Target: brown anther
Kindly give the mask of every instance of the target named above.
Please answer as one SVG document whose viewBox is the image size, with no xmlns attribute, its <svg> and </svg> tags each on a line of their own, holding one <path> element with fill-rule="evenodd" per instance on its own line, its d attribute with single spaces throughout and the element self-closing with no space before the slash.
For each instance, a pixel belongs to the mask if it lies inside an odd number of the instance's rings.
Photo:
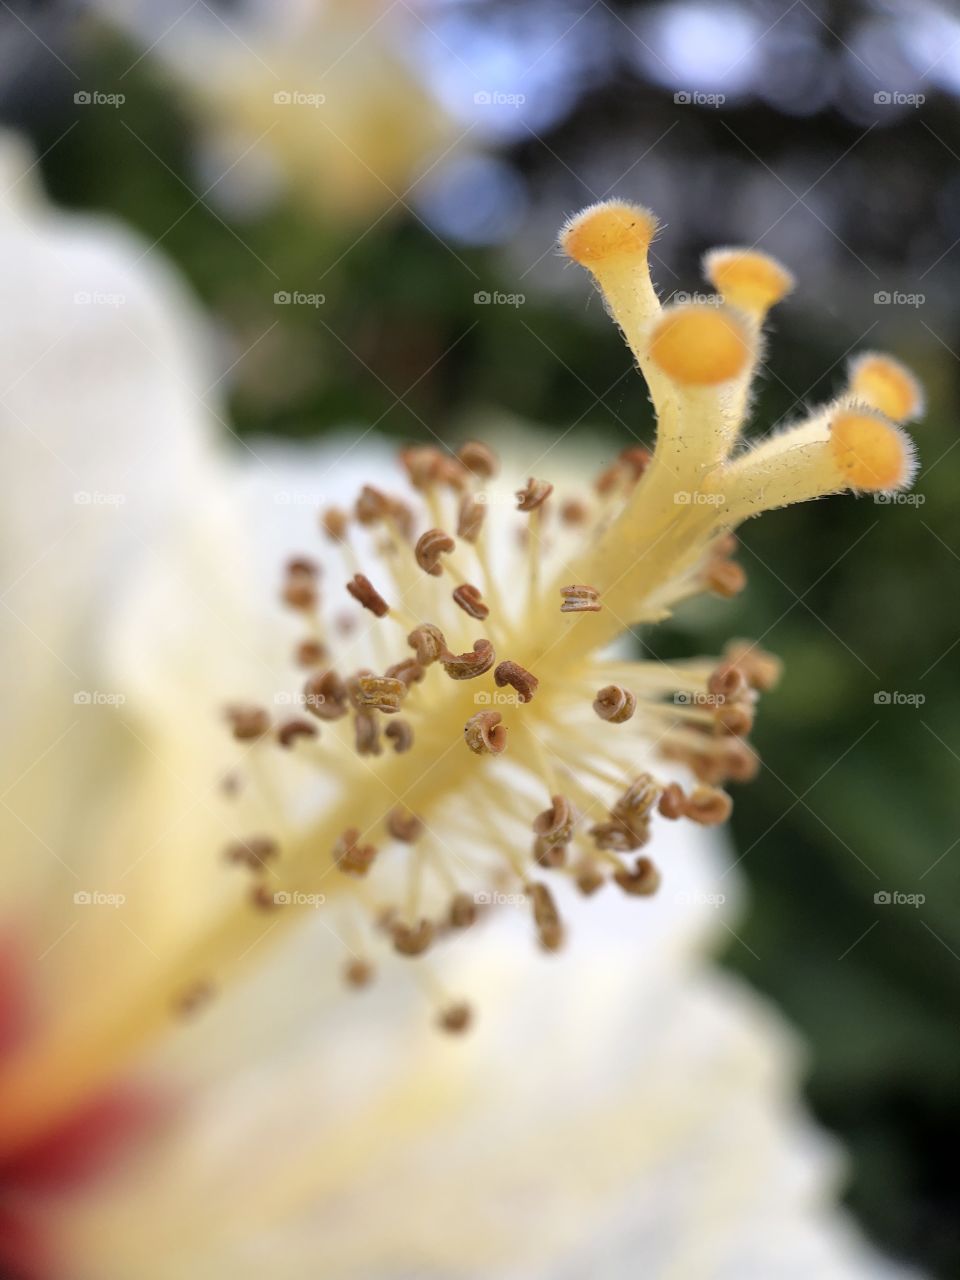
<svg viewBox="0 0 960 1280">
<path fill-rule="evenodd" d="M 722 702 L 735 701 L 742 697 L 748 689 L 748 682 L 745 674 L 736 664 L 729 662 L 724 662 L 713 671 L 707 680 L 707 692 L 715 698 Z"/>
<path fill-rule="evenodd" d="M 723 791 L 707 786 L 697 786 L 686 800 L 685 816 L 702 825 L 718 825 L 727 821 L 732 811 L 733 805 L 730 796 Z"/>
<path fill-rule="evenodd" d="M 273 890 L 263 882 L 254 886 L 250 893 L 250 902 L 256 909 L 264 911 L 271 911 L 278 905 L 276 896 Z"/>
<path fill-rule="evenodd" d="M 242 865 L 258 872 L 264 869 L 268 863 L 276 858 L 279 851 L 278 845 L 272 838 L 264 836 L 252 836 L 241 840 L 234 841 L 225 848 L 224 855 L 227 860 L 235 864 Z"/>
<path fill-rule="evenodd" d="M 556 951 L 563 945 L 564 931 L 552 893 L 547 886 L 539 882 L 526 885 L 526 891 L 531 897 L 534 920 L 537 928 L 539 942 L 543 950 Z"/>
<path fill-rule="evenodd" d="M 451 901 L 448 918 L 451 926 L 457 929 L 469 928 L 475 922 L 477 915 L 476 900 L 470 895 L 463 892 L 457 892 Z"/>
<path fill-rule="evenodd" d="M 366 875 L 376 855 L 376 848 L 369 844 L 360 844 L 360 831 L 356 828 L 348 828 L 340 837 L 333 849 L 333 857 L 340 870 L 347 874 L 361 877 Z"/>
<path fill-rule="evenodd" d="M 337 507 L 329 507 L 321 513 L 321 527 L 331 542 L 340 543 L 345 542 L 349 522 L 349 518 L 346 512 Z"/>
<path fill-rule="evenodd" d="M 516 492 L 518 502 L 517 509 L 522 512 L 531 512 L 540 508 L 553 491 L 554 486 L 548 482 L 530 477 L 525 488 Z"/>
<path fill-rule="evenodd" d="M 733 738 L 726 741 L 721 759 L 722 766 L 720 776 L 711 778 L 703 777 L 701 781 L 714 783 L 723 781 L 728 778 L 733 781 L 746 782 L 756 777 L 760 767 L 760 761 L 753 749 L 740 739 Z"/>
<path fill-rule="evenodd" d="M 486 504 L 482 502 L 472 495 L 467 494 L 460 500 L 458 514 L 457 537 L 472 544 L 475 543 L 482 529 L 487 509 Z"/>
<path fill-rule="evenodd" d="M 465 487 L 468 477 L 465 469 L 458 459 L 431 446 L 414 446 L 401 450 L 399 457 L 413 487 L 421 491 L 426 491 L 437 484 L 443 484 L 456 490 L 461 490 Z"/>
<path fill-rule="evenodd" d="M 447 674 L 452 678 L 458 680 L 472 679 L 486 673 L 494 664 L 496 655 L 492 643 L 486 639 L 479 639 L 474 643 L 472 652 L 467 652 L 458 655 L 447 652 L 441 653 L 440 660 Z"/>
<path fill-rule="evenodd" d="M 302 718 L 295 718 L 285 722 L 278 727 L 276 733 L 277 740 L 280 746 L 287 749 L 291 748 L 298 739 L 305 738 L 311 739 L 318 737 L 318 730 L 316 726 Z"/>
<path fill-rule="evenodd" d="M 622 869 L 614 873 L 613 880 L 628 894 L 634 896 L 649 896 L 655 893 L 659 887 L 661 880 L 659 871 L 649 858 L 641 856 L 636 862 L 634 870 Z"/>
<path fill-rule="evenodd" d="M 399 718 L 390 721 L 384 729 L 384 734 L 391 742 L 395 753 L 402 754 L 408 751 L 412 747 L 414 739 L 414 731 L 408 721 Z"/>
<path fill-rule="evenodd" d="M 316 607 L 318 599 L 319 566 L 308 558 L 299 557 L 290 560 L 287 564 L 282 592 L 282 599 L 291 608 L 308 612 Z"/>
<path fill-rule="evenodd" d="M 366 576 L 358 573 L 347 584 L 347 590 L 363 607 L 369 610 L 378 617 L 384 617 L 389 611 L 389 606 L 383 598 L 376 590 Z"/>
<path fill-rule="evenodd" d="M 727 645 L 724 652 L 726 662 L 738 668 L 752 687 L 761 692 L 767 692 L 773 688 L 779 680 L 782 670 L 782 664 L 775 656 L 744 640 L 734 640 Z"/>
<path fill-rule="evenodd" d="M 468 1003 L 458 1002 L 444 1008 L 438 1016 L 438 1026 L 446 1032 L 453 1034 L 462 1034 L 469 1030 L 473 1019 L 472 1009 Z"/>
<path fill-rule="evenodd" d="M 425 623 L 412 630 L 407 637 L 408 643 L 415 651 L 417 661 L 423 666 L 427 666 L 440 658 L 442 654 L 446 652 L 446 642 L 442 632 L 433 624 Z"/>
<path fill-rule="evenodd" d="M 196 1013 L 210 1002 L 215 994 L 215 989 L 212 983 L 201 980 L 192 984 L 179 994 L 174 1003 L 175 1012 L 181 1016 L 187 1017 Z"/>
<path fill-rule="evenodd" d="M 382 747 L 380 739 L 380 724 L 378 718 L 372 711 L 358 710 L 355 715 L 355 748 L 359 756 L 378 756 L 382 754 Z"/>
<path fill-rule="evenodd" d="M 450 554 L 455 548 L 455 541 L 441 529 L 433 528 L 421 535 L 415 546 L 415 557 L 419 566 L 426 572 L 434 576 L 439 576 L 444 570 L 439 560 L 440 554 Z"/>
<path fill-rule="evenodd" d="M 454 602 L 471 617 L 478 620 L 484 620 L 489 614 L 489 608 L 483 601 L 479 589 L 469 584 L 462 584 L 455 589 L 452 594 Z"/>
<path fill-rule="evenodd" d="M 359 958 L 353 958 L 346 963 L 343 970 L 344 981 L 350 986 L 359 989 L 366 987 L 372 982 L 374 975 L 373 966 L 366 960 Z"/>
<path fill-rule="evenodd" d="M 261 738 L 270 731 L 270 716 L 264 708 L 250 704 L 237 704 L 227 708 L 225 713 L 234 738 L 238 741 L 251 741 Z"/>
<path fill-rule="evenodd" d="M 591 861 L 584 861 L 577 868 L 575 876 L 575 883 L 578 890 L 585 897 L 593 896 L 606 882 L 603 874 L 595 863 Z"/>
<path fill-rule="evenodd" d="M 636 708 L 636 695 L 630 690 L 618 685 L 609 685 L 599 691 L 593 703 L 593 709 L 600 718 L 611 723 L 620 724 L 626 722 L 634 715 Z"/>
<path fill-rule="evenodd" d="M 715 594 L 723 598 L 732 598 L 741 592 L 746 585 L 746 574 L 742 567 L 736 561 L 719 559 L 713 561 L 708 565 L 705 576 L 706 585 Z"/>
<path fill-rule="evenodd" d="M 484 443 L 470 440 L 464 443 L 457 452 L 457 458 L 464 467 L 474 475 L 482 479 L 489 479 L 496 475 L 499 468 L 498 458 L 492 449 Z"/>
<path fill-rule="evenodd" d="M 724 703 L 717 708 L 715 716 L 716 723 L 721 732 L 738 737 L 743 737 L 750 733 L 754 723 L 755 713 L 751 703 L 745 701 Z"/>
<path fill-rule="evenodd" d="M 650 773 L 642 773 L 635 778 L 614 806 L 614 813 L 635 820 L 647 817 L 653 809 L 661 790 L 660 785 Z"/>
<path fill-rule="evenodd" d="M 492 711 L 477 712 L 465 725 L 464 734 L 467 745 L 476 754 L 490 753 L 496 755 L 500 754 L 506 749 L 507 726 L 502 725 L 500 713 Z"/>
<path fill-rule="evenodd" d="M 421 819 L 411 812 L 398 807 L 391 810 L 386 821 L 387 830 L 392 837 L 404 843 L 413 843 L 423 831 L 423 823 Z"/>
<path fill-rule="evenodd" d="M 571 584 L 560 589 L 562 600 L 560 611 L 564 613 L 587 612 L 599 612 L 602 607 L 597 590 L 589 585 L 581 584 Z"/>
<path fill-rule="evenodd" d="M 570 526 L 577 527 L 585 523 L 589 516 L 589 507 L 583 500 L 575 498 L 568 498 L 561 505 L 559 514 L 562 522 Z"/>
<path fill-rule="evenodd" d="M 594 481 L 594 487 L 597 494 L 602 497 L 606 497 L 625 484 L 627 476 L 626 470 L 618 460 L 611 463 L 598 473 Z"/>
<path fill-rule="evenodd" d="M 306 681 L 303 691 L 304 707 L 320 720 L 331 721 L 340 718 L 348 712 L 348 695 L 345 683 L 333 669 L 315 673 Z"/>
<path fill-rule="evenodd" d="M 563 795 L 552 795 L 551 806 L 534 819 L 533 828 L 535 835 L 546 844 L 554 846 L 567 844 L 572 838 L 576 815 L 572 805 Z"/>
<path fill-rule="evenodd" d="M 380 490 L 370 485 L 364 485 L 355 503 L 354 510 L 355 517 L 360 524 L 368 526 L 388 518 L 391 514 L 392 500 Z"/>
<path fill-rule="evenodd" d="M 649 830 L 646 823 L 632 824 L 616 814 L 612 814 L 608 820 L 594 825 L 589 831 L 597 848 L 608 852 L 627 853 L 640 848 L 648 842 Z"/>
<path fill-rule="evenodd" d="M 407 658 L 388 667 L 384 673 L 386 677 L 401 681 L 408 689 L 412 684 L 421 682 L 425 674 L 424 667 L 414 658 Z"/>
<path fill-rule="evenodd" d="M 389 677 L 363 673 L 357 677 L 357 703 L 360 708 L 365 710 L 374 709 L 389 715 L 398 711 L 407 692 L 407 686 L 402 680 Z"/>
<path fill-rule="evenodd" d="M 305 668 L 315 668 L 328 660 L 328 652 L 326 646 L 318 640 L 311 638 L 300 642 L 295 651 L 294 660 L 298 666 Z"/>
<path fill-rule="evenodd" d="M 619 456 L 620 461 L 630 474 L 631 480 L 635 483 L 642 477 L 649 466 L 652 456 L 651 451 L 642 446 L 628 446 L 622 450 Z"/>
<path fill-rule="evenodd" d="M 510 686 L 516 691 L 522 703 L 530 703 L 539 685 L 538 679 L 531 673 L 517 663 L 511 660 L 506 660 L 499 663 L 494 672 L 495 684 L 500 687 Z"/>
<path fill-rule="evenodd" d="M 552 843 L 543 837 L 537 835 L 533 844 L 533 858 L 538 865 L 547 869 L 555 869 L 565 865 L 567 857 L 567 846 L 562 843 Z"/>
<path fill-rule="evenodd" d="M 686 797 L 681 786 L 675 782 L 671 782 L 666 786 L 661 795 L 658 804 L 658 811 L 665 819 L 676 820 L 684 816 L 686 808 Z"/>
<path fill-rule="evenodd" d="M 393 924 L 391 930 L 394 949 L 400 954 L 409 957 L 414 957 L 424 953 L 428 949 L 434 938 L 434 927 L 428 920 L 421 920 L 414 928 L 398 922 Z"/>
</svg>

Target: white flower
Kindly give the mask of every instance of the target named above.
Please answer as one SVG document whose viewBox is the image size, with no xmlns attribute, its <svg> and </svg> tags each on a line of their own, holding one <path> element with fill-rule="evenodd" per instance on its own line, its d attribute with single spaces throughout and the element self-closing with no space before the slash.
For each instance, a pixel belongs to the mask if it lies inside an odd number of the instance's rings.
<svg viewBox="0 0 960 1280">
<path fill-rule="evenodd" d="M 667 888 L 638 904 L 609 890 L 576 915 L 567 950 L 547 957 L 531 947 L 526 916 L 508 910 L 446 949 L 439 995 L 421 993 L 400 959 L 355 1000 L 340 993 L 336 967 L 352 946 L 340 913 L 353 882 L 327 877 L 332 908 L 258 914 L 248 904 L 240 868 L 223 865 L 219 850 L 260 824 L 294 839 L 344 787 L 363 803 L 362 773 L 334 762 L 326 775 L 272 755 L 231 806 L 216 794 L 227 752 L 218 712 L 229 697 L 280 691 L 296 630 L 272 611 L 276 557 L 301 552 L 315 532 L 312 494 L 326 499 L 381 476 L 380 452 L 360 440 L 302 452 L 226 447 L 216 436 L 219 407 L 207 403 L 203 330 L 179 285 L 119 229 L 54 213 L 32 195 L 23 159 L 8 141 L 0 158 L 0 259 L 8 293 L 0 368 L 5 493 L 0 515 L 8 559 L 5 582 L 2 867 L 9 889 L 0 927 L 0 1263 L 11 1275 L 86 1280 L 339 1277 L 534 1280 L 624 1276 L 851 1280 L 888 1274 L 833 1207 L 837 1161 L 795 1102 L 798 1051 L 769 1010 L 704 960 L 712 941 L 736 922 L 722 844 L 695 825 L 665 823 L 656 840 Z M 425 999 L 446 1008 L 450 994 L 469 993 L 481 1013 L 470 1037 L 442 1037 L 422 1014 Z M 92 1177 L 87 1161 L 109 1129 L 128 1143 Z M 247 971 L 232 987 L 203 992 L 224 961 Z M 120 1111 L 117 1099 L 133 1084 L 148 1107 Z"/>
</svg>

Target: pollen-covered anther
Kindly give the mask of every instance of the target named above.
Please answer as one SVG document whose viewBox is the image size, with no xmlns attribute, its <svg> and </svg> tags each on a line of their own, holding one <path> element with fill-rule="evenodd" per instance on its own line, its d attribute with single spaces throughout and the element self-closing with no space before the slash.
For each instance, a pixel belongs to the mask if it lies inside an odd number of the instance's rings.
<svg viewBox="0 0 960 1280">
<path fill-rule="evenodd" d="M 489 711 L 481 711 L 469 718 L 464 729 L 464 735 L 467 746 L 476 754 L 487 754 L 500 755 L 506 748 L 507 729 L 501 722 L 502 718 L 499 712 Z"/>
<path fill-rule="evenodd" d="M 253 886 L 250 892 L 249 899 L 252 906 L 261 911 L 273 911 L 278 905 L 278 897 L 266 883 L 260 883 Z"/>
<path fill-rule="evenodd" d="M 530 672 L 512 660 L 504 660 L 498 664 L 494 672 L 495 683 L 499 687 L 509 686 L 514 689 L 522 703 L 530 703 L 539 685 L 538 679 Z"/>
<path fill-rule="evenodd" d="M 671 782 L 664 789 L 659 798 L 657 809 L 660 815 L 669 820 L 678 820 L 684 816 L 686 807 L 686 796 L 681 786 L 675 782 Z"/>
<path fill-rule="evenodd" d="M 468 475 L 463 465 L 454 457 L 432 446 L 412 446 L 400 451 L 399 458 L 408 475 L 411 485 L 419 491 L 426 492 L 435 486 L 442 485 L 461 491 L 467 484 Z"/>
<path fill-rule="evenodd" d="M 380 722 L 374 711 L 361 709 L 356 712 L 354 720 L 355 738 L 355 750 L 359 756 L 379 756 L 383 753 L 380 738 Z"/>
<path fill-rule="evenodd" d="M 733 560 L 717 558 L 710 561 L 704 573 L 704 582 L 708 589 L 716 595 L 726 599 L 733 598 L 745 589 L 747 582 L 746 572 L 740 564 Z"/>
<path fill-rule="evenodd" d="M 648 843 L 650 836 L 649 825 L 646 819 L 631 820 L 629 816 L 617 813 L 614 809 L 606 821 L 595 824 L 590 828 L 590 835 L 598 849 L 609 852 L 626 853 L 639 849 Z"/>
<path fill-rule="evenodd" d="M 852 394 L 897 424 L 915 419 L 923 413 L 924 403 L 923 390 L 915 377 L 904 365 L 890 357 L 879 353 L 863 353 L 850 362 L 849 385 Z"/>
<path fill-rule="evenodd" d="M 392 512 L 394 500 L 380 490 L 371 485 L 364 485 L 355 502 L 354 513 L 357 520 L 360 524 L 367 526 L 389 519 Z"/>
<path fill-rule="evenodd" d="M 471 1007 L 468 1003 L 460 1001 L 444 1007 L 440 1012 L 437 1019 L 438 1026 L 444 1031 L 450 1034 L 463 1034 L 470 1029 L 473 1019 L 473 1015 Z"/>
<path fill-rule="evenodd" d="M 454 551 L 456 545 L 454 539 L 440 529 L 434 528 L 421 535 L 416 544 L 415 551 L 415 557 L 420 568 L 433 576 L 439 576 L 443 571 L 443 567 L 440 561 L 440 556 Z"/>
<path fill-rule="evenodd" d="M 617 200 L 609 200 L 592 205 L 568 221 L 560 234 L 560 246 L 571 259 L 589 268 L 613 259 L 645 258 L 658 225 L 656 217 L 645 207 Z"/>
<path fill-rule="evenodd" d="M 397 718 L 390 721 L 384 729 L 384 734 L 390 741 L 396 754 L 403 754 L 410 750 L 414 741 L 414 732 L 412 726 L 404 719 Z"/>
<path fill-rule="evenodd" d="M 224 855 L 228 862 L 247 867 L 257 873 L 278 857 L 279 847 L 276 841 L 269 837 L 256 835 L 232 842 L 225 848 Z"/>
<path fill-rule="evenodd" d="M 464 443 L 457 452 L 457 458 L 464 467 L 475 476 L 482 479 L 489 479 L 494 477 L 500 468 L 497 456 L 493 450 L 483 442 L 470 440 Z"/>
<path fill-rule="evenodd" d="M 366 875 L 376 856 L 377 850 L 371 843 L 362 844 L 359 829 L 349 827 L 340 837 L 333 848 L 333 857 L 340 870 L 347 874 L 360 877 Z"/>
<path fill-rule="evenodd" d="M 554 487 L 550 482 L 529 477 L 526 487 L 516 492 L 517 502 L 517 510 L 528 513 L 539 509 L 553 492 Z"/>
<path fill-rule="evenodd" d="M 212 983 L 204 980 L 199 980 L 180 992 L 174 1002 L 174 1009 L 177 1014 L 184 1017 L 192 1016 L 206 1006 L 215 996 L 216 990 Z"/>
<path fill-rule="evenodd" d="M 834 464 L 848 485 L 856 489 L 871 491 L 895 490 L 909 483 L 915 471 L 915 460 L 912 442 L 900 428 L 879 413 L 866 409 L 858 409 L 841 410 L 830 423 L 830 449 Z"/>
<path fill-rule="evenodd" d="M 613 879 L 624 892 L 632 896 L 649 896 L 657 892 L 661 882 L 661 876 L 655 864 L 647 857 L 642 856 L 637 859 L 633 870 L 622 869 L 614 873 Z"/>
<path fill-rule="evenodd" d="M 424 953 L 434 940 L 435 932 L 433 924 L 426 920 L 420 920 L 417 925 L 411 927 L 400 922 L 394 922 L 390 929 L 394 949 L 398 954 L 408 957 L 415 957 Z"/>
<path fill-rule="evenodd" d="M 389 611 L 389 606 L 365 575 L 358 573 L 347 584 L 347 589 L 350 595 L 377 617 L 384 617 Z"/>
<path fill-rule="evenodd" d="M 389 834 L 395 839 L 405 843 L 413 843 L 423 832 L 423 822 L 419 817 L 411 812 L 400 807 L 396 807 L 390 811 L 387 817 L 386 824 Z"/>
<path fill-rule="evenodd" d="M 458 655 L 447 652 L 441 654 L 440 659 L 445 671 L 452 679 L 461 680 L 471 679 L 486 673 L 493 666 L 496 657 L 494 647 L 489 640 L 483 638 L 474 642 L 472 652 L 466 652 Z"/>
<path fill-rule="evenodd" d="M 469 584 L 462 584 L 453 591 L 452 598 L 459 607 L 471 617 L 477 620 L 484 620 L 489 614 L 489 608 L 483 601 L 480 591 L 474 586 Z"/>
<path fill-rule="evenodd" d="M 263 737 L 269 732 L 271 725 L 270 716 L 264 708 L 251 704 L 235 704 L 226 708 L 225 714 L 234 738 L 238 741 L 253 741 Z"/>
<path fill-rule="evenodd" d="M 631 719 L 635 712 L 637 700 L 635 694 L 630 690 L 620 685 L 612 684 L 601 689 L 594 700 L 593 709 L 600 718 L 610 723 L 621 724 Z"/>
<path fill-rule="evenodd" d="M 727 821 L 731 814 L 733 805 L 730 797 L 726 792 L 710 786 L 697 786 L 687 798 L 684 815 L 703 826 L 719 825 Z"/>
<path fill-rule="evenodd" d="M 315 668 L 326 662 L 329 656 L 327 648 L 322 642 L 314 638 L 307 638 L 299 642 L 294 654 L 294 660 L 297 666 L 304 668 Z"/>
<path fill-rule="evenodd" d="M 551 807 L 538 815 L 534 820 L 533 827 L 535 838 L 533 852 L 534 858 L 539 865 L 550 868 L 555 868 L 564 865 L 566 858 L 566 847 L 572 839 L 576 817 L 576 813 L 568 800 L 563 795 L 553 795 L 551 799 Z"/>
<path fill-rule="evenodd" d="M 400 708 L 409 686 L 402 680 L 385 676 L 362 674 L 357 679 L 358 688 L 357 699 L 362 708 L 375 710 L 388 714 L 396 713 Z"/>
<path fill-rule="evenodd" d="M 345 542 L 349 524 L 349 515 L 339 507 L 329 507 L 322 511 L 320 521 L 321 527 L 330 541 L 339 544 Z"/>
<path fill-rule="evenodd" d="M 794 279 L 791 273 L 775 259 L 764 253 L 750 249 L 722 248 L 709 251 L 704 257 L 704 269 L 706 277 L 723 296 L 726 301 L 749 312 L 762 315 L 791 292 L 794 286 Z"/>
<path fill-rule="evenodd" d="M 681 385 L 708 386 L 730 381 L 745 369 L 751 356 L 751 341 L 744 323 L 726 308 L 699 304 L 682 304 L 666 309 L 652 331 L 649 343 L 649 353 L 656 366 L 673 381 Z"/>
<path fill-rule="evenodd" d="M 416 683 L 420 683 L 425 675 L 425 668 L 414 658 L 407 658 L 388 667 L 384 673 L 386 677 L 401 681 L 407 688 Z"/>
<path fill-rule="evenodd" d="M 566 498 L 561 505 L 559 513 L 562 522 L 571 527 L 579 527 L 586 523 L 590 516 L 590 508 L 586 502 L 578 498 Z"/>
<path fill-rule="evenodd" d="M 423 666 L 427 666 L 436 661 L 447 651 L 446 641 L 440 629 L 433 624 L 425 623 L 412 630 L 407 637 L 408 643 L 415 651 L 417 661 Z"/>
<path fill-rule="evenodd" d="M 753 704 L 746 700 L 721 702 L 717 707 L 714 718 L 717 727 L 721 732 L 743 738 L 751 732 L 755 718 L 755 709 Z"/>
<path fill-rule="evenodd" d="M 461 499 L 458 512 L 457 537 L 472 544 L 476 542 L 482 529 L 488 506 L 471 494 L 466 494 Z"/>
<path fill-rule="evenodd" d="M 370 962 L 358 957 L 354 957 L 345 964 L 343 971 L 344 981 L 350 986 L 356 989 L 362 989 L 369 985 L 373 980 L 375 973 L 374 969 Z"/>
<path fill-rule="evenodd" d="M 554 898 L 549 888 L 544 883 L 534 882 L 526 885 L 526 892 L 531 900 L 533 915 L 539 942 L 543 949 L 549 951 L 558 951 L 563 944 L 564 938 L 564 930 Z"/>
<path fill-rule="evenodd" d="M 652 458 L 650 451 L 643 446 L 629 446 L 621 451 L 616 460 L 602 470 L 596 478 L 594 485 L 596 492 L 603 497 L 617 491 L 632 487 L 640 480 L 646 471 Z"/>
<path fill-rule="evenodd" d="M 319 732 L 316 726 L 302 717 L 290 719 L 282 723 L 276 730 L 277 741 L 280 746 L 286 749 L 292 748 L 298 740 L 316 738 Z"/>
<path fill-rule="evenodd" d="M 750 641 L 737 639 L 728 643 L 724 650 L 724 661 L 718 669 L 717 674 L 733 669 L 741 673 L 752 688 L 760 692 L 768 692 L 776 686 L 782 674 L 782 663 L 776 656 L 760 648 Z M 718 688 L 710 692 L 722 692 Z"/>
<path fill-rule="evenodd" d="M 606 878 L 594 859 L 585 859 L 577 865 L 574 876 L 574 881 L 577 889 L 583 897 L 588 897 L 592 896 L 606 884 Z"/>
<path fill-rule="evenodd" d="M 313 715 L 322 720 L 331 721 L 341 718 L 346 715 L 349 708 L 348 694 L 346 684 L 336 671 L 330 670 L 315 673 L 306 681 L 303 691 L 304 705 Z"/>
<path fill-rule="evenodd" d="M 585 584 L 572 584 L 559 589 L 562 599 L 560 611 L 564 613 L 593 612 L 599 612 L 602 607 L 597 589 Z"/>
<path fill-rule="evenodd" d="M 457 929 L 462 929 L 470 927 L 475 923 L 477 916 L 477 905 L 474 897 L 464 892 L 458 892 L 452 898 L 448 914 L 448 921 L 451 927 Z"/>
<path fill-rule="evenodd" d="M 290 559 L 287 564 L 282 592 L 283 601 L 291 608 L 305 612 L 310 612 L 315 609 L 318 599 L 319 566 L 313 561 L 304 557 Z"/>
</svg>

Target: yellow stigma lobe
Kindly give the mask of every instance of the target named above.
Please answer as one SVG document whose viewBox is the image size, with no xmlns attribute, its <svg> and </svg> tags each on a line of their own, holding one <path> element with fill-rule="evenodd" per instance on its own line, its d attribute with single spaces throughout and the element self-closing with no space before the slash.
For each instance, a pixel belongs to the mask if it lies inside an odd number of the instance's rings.
<svg viewBox="0 0 960 1280">
<path fill-rule="evenodd" d="M 744 325 L 724 308 L 698 305 L 680 305 L 667 310 L 654 328 L 649 345 L 650 356 L 659 369 L 676 383 L 697 386 L 708 386 L 731 380 L 745 368 L 750 358 L 750 342 Z"/>
<path fill-rule="evenodd" d="M 571 259 L 588 268 L 611 259 L 645 256 L 658 225 L 656 217 L 644 207 L 620 201 L 605 201 L 589 207 L 568 221 L 560 234 L 560 247 Z"/>
<path fill-rule="evenodd" d="M 898 427 L 879 414 L 863 410 L 850 410 L 839 413 L 830 425 L 830 444 L 834 462 L 853 488 L 871 491 L 897 489 L 909 483 L 915 471 L 915 461 L 910 440 Z"/>
<path fill-rule="evenodd" d="M 920 416 L 923 409 L 923 394 L 920 385 L 910 372 L 899 362 L 883 354 L 870 353 L 860 356 L 850 364 L 850 390 L 856 397 L 882 413 L 894 422 L 904 422 Z"/>
<path fill-rule="evenodd" d="M 791 273 L 772 257 L 754 250 L 717 249 L 705 254 L 704 271 L 708 279 L 727 301 L 752 313 L 764 313 L 791 292 L 794 286 L 794 279 Z"/>
</svg>

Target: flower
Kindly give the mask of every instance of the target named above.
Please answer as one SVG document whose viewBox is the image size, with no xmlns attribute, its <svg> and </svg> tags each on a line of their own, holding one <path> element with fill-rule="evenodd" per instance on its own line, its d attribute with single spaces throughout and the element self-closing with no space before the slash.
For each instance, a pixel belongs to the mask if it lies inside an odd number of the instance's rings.
<svg viewBox="0 0 960 1280">
<path fill-rule="evenodd" d="M 4 473 L 19 476 L 0 506 L 5 544 L 20 549 L 5 594 L 2 858 L 8 891 L 0 938 L 0 1267 L 20 1280 L 206 1280 L 218 1276 L 464 1276 L 634 1274 L 638 1251 L 657 1275 L 683 1267 L 742 1275 L 878 1277 L 884 1270 L 831 1208 L 836 1162 L 792 1101 L 798 1050 L 759 1001 L 704 966 L 703 955 L 729 917 L 717 891 L 724 854 L 700 824 L 664 822 L 656 838 L 665 884 L 643 905 L 608 890 L 578 919 L 563 953 L 542 957 L 529 944 L 530 922 L 517 912 L 491 912 L 475 945 L 447 945 L 443 971 L 429 979 L 430 958 L 386 973 L 356 1001 L 342 1000 L 331 954 L 350 958 L 342 914 L 390 865 L 380 854 L 365 877 L 330 869 L 329 848 L 313 846 L 329 869 L 312 902 L 251 903 L 250 862 L 277 866 L 346 798 L 376 800 L 361 767 L 411 758 L 424 739 L 374 758 L 337 750 L 327 771 L 312 760 L 346 724 L 296 707 L 321 733 L 272 741 L 289 661 L 317 591 L 325 600 L 341 544 L 320 542 L 326 573 L 314 573 L 302 551 L 316 494 L 386 484 L 382 452 L 347 440 L 291 458 L 256 444 L 244 467 L 214 446 L 203 331 L 176 281 L 143 261 L 142 247 L 119 229 L 49 211 L 28 188 L 28 162 L 7 142 L 0 150 L 0 242 L 9 297 L 3 348 Z M 433 1034 L 405 972 L 475 996 L 482 1015 L 467 1038 Z M 557 626 L 605 617 L 605 582 L 566 577 L 551 603 Z M 536 707 L 549 683 L 518 658 L 489 690 L 515 718 Z M 225 742 L 217 713 L 238 692 L 267 699 L 263 714 L 231 704 L 243 777 L 220 799 Z M 405 546 L 415 582 L 453 590 L 452 554 L 438 540 Z M 571 808 L 551 799 L 523 835 L 551 864 L 572 820 Z M 347 692 L 351 718 L 392 717 L 378 707 L 396 691 L 384 667 Z M 384 591 L 381 520 L 362 527 L 351 572 Z M 509 761 L 523 732 L 511 732 L 503 758 L 472 753 L 459 726 L 454 742 L 461 778 Z M 287 632 L 268 606 L 277 545 L 294 559 L 279 587 L 294 622 Z M 510 533 L 490 547 L 493 580 L 506 596 L 517 551 Z M 584 718 L 602 744 L 634 725 L 601 719 L 588 699 Z M 522 498 L 545 544 L 553 534 L 535 483 Z M 462 828 L 459 853 L 488 865 L 488 843 Z M 447 674 L 440 655 L 429 673 L 444 691 L 471 688 Z M 352 636 L 371 647 L 393 620 L 385 616 Z M 347 850 L 368 844 L 363 816 Z M 561 879 L 565 868 L 538 865 L 537 876 Z M 507 526 L 491 503 L 487 531 Z M 462 617 L 478 627 L 476 595 Z M 415 834 L 408 812 L 393 830 Z"/>
</svg>

